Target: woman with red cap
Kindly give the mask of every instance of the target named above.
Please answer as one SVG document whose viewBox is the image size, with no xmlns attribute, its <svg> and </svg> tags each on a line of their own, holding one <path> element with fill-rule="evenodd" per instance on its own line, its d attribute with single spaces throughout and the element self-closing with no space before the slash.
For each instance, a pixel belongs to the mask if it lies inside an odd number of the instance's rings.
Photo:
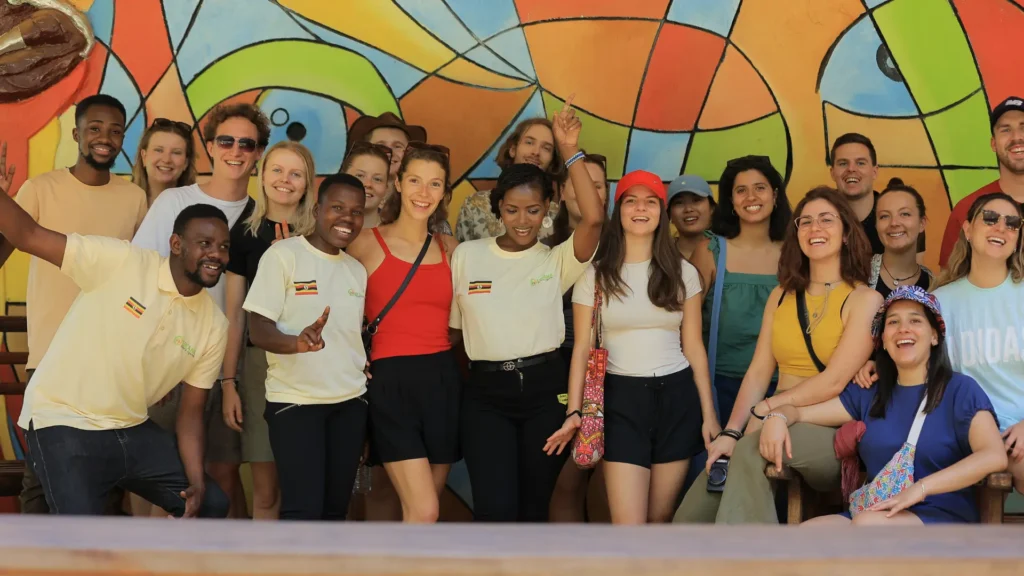
<svg viewBox="0 0 1024 576">
<path fill-rule="evenodd" d="M 558 348 L 565 335 L 561 295 L 578 280 L 597 247 L 605 211 L 578 149 L 580 123 L 571 107 L 571 98 L 554 120 L 556 142 L 564 155 L 582 216 L 571 237 L 552 249 L 538 242 L 538 235 L 555 191 L 550 176 L 533 164 L 516 164 L 503 171 L 491 196 L 492 209 L 506 227 L 504 235 L 461 243 L 452 253 L 451 264 L 455 296 L 451 311 L 450 327 L 461 330 L 471 368 L 461 406 L 461 445 L 471 483 L 475 520 L 480 521 L 547 522 L 550 498 L 566 455 L 562 450 L 544 450 L 547 437 L 565 420 L 566 369 Z"/>
<path fill-rule="evenodd" d="M 670 520 L 692 456 L 701 452 L 720 429 L 714 410 L 706 352 L 703 346 L 699 273 L 678 252 L 671 237 L 665 186 L 657 175 L 637 170 L 624 176 L 617 185 L 613 215 L 604 229 L 595 260 L 576 285 L 573 294 L 574 323 L 576 335 L 592 334 L 594 306 L 600 302 L 599 329 L 608 355 L 604 410 L 606 450 L 604 468 L 612 522 L 618 524 L 664 523 Z M 570 368 L 569 409 L 573 412 L 560 429 L 548 439 L 548 448 L 565 446 L 575 434 L 581 422 L 575 411 L 581 408 L 586 367 L 592 344 L 591 338 L 577 337 Z"/>
</svg>

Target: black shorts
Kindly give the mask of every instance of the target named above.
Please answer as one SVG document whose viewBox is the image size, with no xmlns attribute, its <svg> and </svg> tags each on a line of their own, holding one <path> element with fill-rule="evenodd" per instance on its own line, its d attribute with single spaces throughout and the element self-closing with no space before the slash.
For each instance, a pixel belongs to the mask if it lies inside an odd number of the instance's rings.
<svg viewBox="0 0 1024 576">
<path fill-rule="evenodd" d="M 699 396 L 690 367 L 676 373 L 655 377 L 633 377 L 607 374 L 605 381 L 605 426 L 606 460 L 650 468 L 652 464 L 668 463 L 691 458 L 704 449 L 702 434 L 702 415 Z"/>
<path fill-rule="evenodd" d="M 459 460 L 459 414 L 461 389 L 459 372 L 454 353 L 450 350 L 433 354 L 384 358 L 373 362 L 370 369 L 372 377 L 368 383 L 371 448 L 371 464 L 426 458 L 432 464 L 450 464 Z"/>
</svg>

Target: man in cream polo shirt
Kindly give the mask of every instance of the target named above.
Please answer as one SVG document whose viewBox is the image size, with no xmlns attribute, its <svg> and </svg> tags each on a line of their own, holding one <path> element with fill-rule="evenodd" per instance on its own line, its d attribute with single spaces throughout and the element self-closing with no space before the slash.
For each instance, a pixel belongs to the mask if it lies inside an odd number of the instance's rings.
<svg viewBox="0 0 1024 576">
<path fill-rule="evenodd" d="M 208 391 L 218 376 L 226 344 L 227 321 L 205 289 L 218 281 L 228 258 L 229 235 L 226 218 L 218 208 L 200 204 L 183 210 L 175 222 L 169 259 L 131 245 L 126 241 L 96 236 L 64 235 L 42 227 L 5 193 L 12 174 L 0 166 L 0 232 L 18 249 L 55 265 L 82 289 L 62 323 L 26 391 L 19 426 L 26 430 L 30 462 L 42 485 L 52 514 L 102 515 L 109 493 L 116 485 L 142 496 L 175 516 L 227 516 L 228 499 L 214 483 L 205 481 L 203 469 L 203 411 Z M 183 380 L 186 384 L 178 420 L 178 449 L 172 436 L 148 420 L 147 408 Z"/>
</svg>

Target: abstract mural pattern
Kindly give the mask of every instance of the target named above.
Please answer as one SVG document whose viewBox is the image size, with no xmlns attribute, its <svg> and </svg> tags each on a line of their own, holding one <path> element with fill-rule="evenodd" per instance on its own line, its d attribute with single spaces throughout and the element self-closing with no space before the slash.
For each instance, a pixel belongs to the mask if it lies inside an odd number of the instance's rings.
<svg viewBox="0 0 1024 576">
<path fill-rule="evenodd" d="M 643 168 L 669 179 L 685 171 L 716 182 L 728 158 L 745 154 L 766 154 L 785 175 L 794 201 L 815 184 L 828 182 L 826 161 L 831 140 L 845 131 L 860 131 L 875 140 L 881 165 L 880 184 L 896 174 L 925 193 L 930 216 L 928 261 L 935 265 L 939 240 L 951 203 L 997 177 L 987 118 L 988 107 L 1012 93 L 1024 94 L 1024 54 L 1007 48 L 1024 24 L 1024 0 L 534 0 L 66 0 L 87 15 L 97 42 L 86 60 L 53 87 L 25 101 L 0 105 L 0 124 L 20 179 L 73 163 L 76 151 L 71 135 L 74 101 L 98 91 L 119 97 L 130 116 L 124 148 L 114 170 L 125 175 L 145 125 L 160 116 L 201 126 L 207 113 L 219 102 L 244 101 L 259 104 L 273 121 L 273 141 L 292 137 L 312 148 L 320 175 L 339 170 L 348 126 L 361 115 L 390 111 L 427 128 L 431 140 L 451 147 L 454 189 L 452 219 L 466 196 L 491 186 L 499 171 L 494 161 L 497 148 L 519 119 L 550 114 L 573 92 L 584 123 L 582 146 L 609 157 L 609 176 L 614 182 L 626 171 Z M 25 259 L 6 266 L 5 300 L 24 300 Z M 209 172 L 209 158 L 201 157 L 199 172 Z M 11 442 L 0 442 L 7 456 Z"/>
</svg>

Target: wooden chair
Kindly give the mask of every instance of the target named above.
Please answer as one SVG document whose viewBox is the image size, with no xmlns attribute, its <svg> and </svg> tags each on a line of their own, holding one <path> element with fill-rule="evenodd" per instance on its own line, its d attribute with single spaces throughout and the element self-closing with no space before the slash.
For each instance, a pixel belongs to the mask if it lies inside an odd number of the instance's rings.
<svg viewBox="0 0 1024 576">
<path fill-rule="evenodd" d="M 25 462 L 20 460 L 0 460 L 0 497 L 17 496 L 21 493 L 21 486 L 25 468 Z M 0 333 L 23 333 L 27 331 L 27 322 L 25 316 L 0 316 Z M 27 364 L 28 352 L 20 352 L 0 351 L 0 365 L 10 365 L 12 369 L 16 366 Z M 3 378 L 0 382 L 0 395 L 24 395 L 26 382 Z M 12 438 L 12 441 L 17 442 L 17 438 Z"/>
<path fill-rule="evenodd" d="M 778 488 L 780 484 L 786 484 L 788 500 L 788 516 L 787 523 L 793 525 L 799 524 L 806 520 L 829 513 L 837 513 L 845 509 L 839 489 L 829 493 L 819 493 L 809 487 L 799 474 L 787 466 L 783 466 L 782 471 L 778 472 L 773 464 L 768 464 L 764 473 Z M 1012 488 L 1012 477 L 1007 471 L 989 475 L 975 486 L 980 514 L 980 522 L 984 524 L 1002 524 L 1005 500 Z"/>
</svg>

